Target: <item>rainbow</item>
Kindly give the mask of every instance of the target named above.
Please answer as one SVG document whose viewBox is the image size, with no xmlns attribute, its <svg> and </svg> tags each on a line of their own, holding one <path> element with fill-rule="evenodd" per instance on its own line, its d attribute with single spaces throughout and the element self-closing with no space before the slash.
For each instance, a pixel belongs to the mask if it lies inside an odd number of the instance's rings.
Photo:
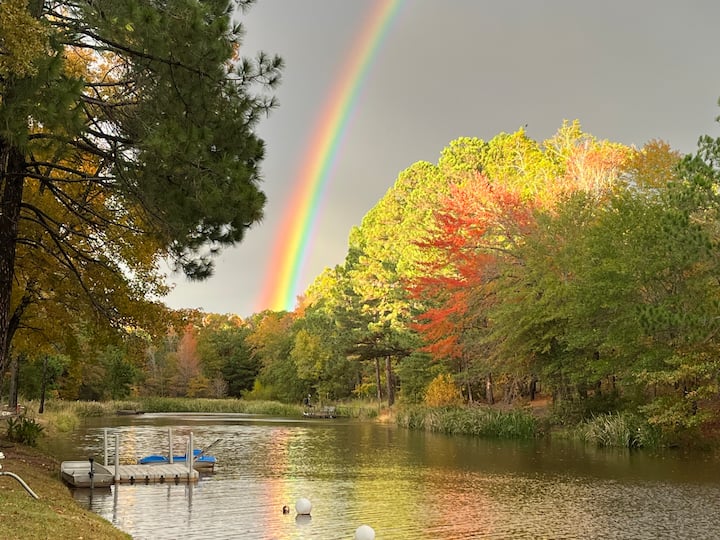
<svg viewBox="0 0 720 540">
<path fill-rule="evenodd" d="M 346 129 L 365 78 L 396 14 L 404 0 L 376 0 L 367 20 L 356 39 L 344 68 L 336 82 L 311 138 L 310 145 L 299 171 L 298 181 L 275 240 L 267 278 L 262 289 L 256 312 L 266 309 L 277 311 L 294 309 L 297 295 L 301 293 L 299 286 L 300 277 L 308 254 L 309 243 L 320 212 L 320 206 Z"/>
</svg>

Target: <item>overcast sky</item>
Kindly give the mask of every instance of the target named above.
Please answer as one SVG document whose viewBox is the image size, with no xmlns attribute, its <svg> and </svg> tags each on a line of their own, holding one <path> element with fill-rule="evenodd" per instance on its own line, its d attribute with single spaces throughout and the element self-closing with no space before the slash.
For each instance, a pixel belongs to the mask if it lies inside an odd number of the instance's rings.
<svg viewBox="0 0 720 540">
<path fill-rule="evenodd" d="M 701 133 L 720 137 L 718 123 L 720 31 L 720 3 L 716 0 L 607 0 L 600 2 L 577 0 L 405 0 L 365 79 L 336 164 L 330 178 L 301 283 L 303 291 L 324 268 L 343 263 L 350 231 L 390 188 L 401 171 L 419 160 L 436 163 L 443 148 L 461 135 L 489 140 L 500 132 L 513 132 L 527 124 L 527 135 L 540 141 L 552 135 L 565 120 L 579 119 L 584 130 L 598 138 L 639 146 L 652 139 L 663 139 L 682 152 L 692 152 Z M 207 312 L 249 315 L 261 309 L 256 303 L 268 273 L 271 250 L 317 120 L 366 17 L 381 0 L 260 0 L 242 18 L 246 31 L 244 51 L 249 56 L 259 49 L 282 56 L 286 65 L 277 95 L 281 104 L 257 129 L 267 145 L 262 187 L 268 197 L 264 221 L 251 229 L 243 243 L 222 253 L 216 260 L 216 275 L 203 283 L 190 283 L 178 275 L 169 276 L 176 289 L 164 300 L 172 308 L 200 308 Z"/>
</svg>

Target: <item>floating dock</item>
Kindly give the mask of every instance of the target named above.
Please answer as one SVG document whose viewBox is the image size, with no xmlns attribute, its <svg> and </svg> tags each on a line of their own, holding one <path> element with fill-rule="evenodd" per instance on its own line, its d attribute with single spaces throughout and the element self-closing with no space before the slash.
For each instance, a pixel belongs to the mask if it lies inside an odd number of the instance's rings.
<svg viewBox="0 0 720 540">
<path fill-rule="evenodd" d="M 64 481 L 73 487 L 82 488 L 97 488 L 108 487 L 114 484 L 184 483 L 197 482 L 199 475 L 198 471 L 194 470 L 188 471 L 186 464 L 138 465 L 130 465 L 106 466 L 95 464 L 92 477 L 90 473 L 90 466 L 89 461 L 71 461 L 61 463 L 61 475 Z"/>
<path fill-rule="evenodd" d="M 199 473 L 194 467 L 194 459 L 177 463 L 153 464 L 119 464 L 120 446 L 119 435 L 115 433 L 115 441 L 114 464 L 108 464 L 108 457 L 107 430 L 105 430 L 105 461 L 102 465 L 94 463 L 92 459 L 85 461 L 66 461 L 61 463 L 61 477 L 69 484 L 74 487 L 107 487 L 114 484 L 186 483 L 197 482 L 199 478 Z M 191 431 L 188 442 L 187 449 L 193 449 L 193 434 Z M 170 430 L 170 441 L 172 437 Z"/>
<path fill-rule="evenodd" d="M 333 419 L 337 417 L 336 411 L 336 407 L 332 406 L 326 406 L 321 408 L 315 407 L 309 407 L 303 412 L 303 416 L 311 418 L 318 418 Z"/>
<path fill-rule="evenodd" d="M 198 481 L 199 473 L 194 469 L 188 470 L 187 464 L 181 464 L 139 465 L 128 465 L 110 466 L 106 467 L 113 474 L 114 484 L 138 484 L 161 483 L 186 483 Z"/>
</svg>

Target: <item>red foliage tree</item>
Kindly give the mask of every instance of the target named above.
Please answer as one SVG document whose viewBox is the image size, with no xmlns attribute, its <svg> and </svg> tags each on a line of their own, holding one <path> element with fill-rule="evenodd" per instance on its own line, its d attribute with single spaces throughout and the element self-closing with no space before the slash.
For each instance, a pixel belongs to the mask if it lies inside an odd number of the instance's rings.
<svg viewBox="0 0 720 540">
<path fill-rule="evenodd" d="M 436 257 L 425 266 L 425 273 L 408 284 L 413 295 L 429 308 L 418 317 L 414 327 L 422 336 L 426 344 L 424 350 L 437 359 L 446 359 L 458 364 L 458 371 L 467 368 L 467 361 L 472 352 L 463 336 L 484 323 L 477 307 L 477 301 L 491 301 L 491 294 L 487 294 L 496 270 L 497 258 L 506 256 L 509 249 L 533 223 L 533 204 L 522 200 L 518 192 L 478 174 L 466 182 L 453 186 L 435 214 L 435 227 L 418 245 L 435 253 Z"/>
</svg>

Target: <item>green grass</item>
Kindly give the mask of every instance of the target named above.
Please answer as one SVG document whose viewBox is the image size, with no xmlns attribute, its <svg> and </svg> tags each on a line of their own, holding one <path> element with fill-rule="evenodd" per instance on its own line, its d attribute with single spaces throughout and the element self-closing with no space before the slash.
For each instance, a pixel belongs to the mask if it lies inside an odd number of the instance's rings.
<svg viewBox="0 0 720 540">
<path fill-rule="evenodd" d="M 16 480 L 9 476 L 0 476 L 0 527 L 2 539 L 38 540 L 43 539 L 65 540 L 90 539 L 127 540 L 131 537 L 115 528 L 108 522 L 96 514 L 81 508 L 72 497 L 68 489 L 59 478 L 59 467 L 55 460 L 33 449 L 18 445 L 9 445 L 6 440 L 0 440 L 1 445 L 6 457 L 0 463 L 4 470 L 19 475 L 40 498 L 33 499 Z"/>
<path fill-rule="evenodd" d="M 54 415 L 70 414 L 81 418 L 106 416 L 113 414 L 120 408 L 133 408 L 131 407 L 122 407 L 118 405 L 126 403 L 110 401 L 105 402 L 87 401 L 79 401 L 47 400 L 45 404 L 43 415 L 50 417 Z M 35 401 L 30 401 L 26 403 L 28 411 L 37 411 L 39 408 L 39 403 Z"/>
<path fill-rule="evenodd" d="M 580 423 L 573 432 L 575 438 L 587 443 L 603 447 L 648 448 L 660 447 L 662 438 L 660 430 L 650 425 L 639 416 L 629 413 L 608 413 L 594 416 Z"/>
<path fill-rule="evenodd" d="M 358 400 L 336 403 L 337 416 L 370 420 L 377 418 L 386 407 L 387 406 L 376 401 Z"/>
<path fill-rule="evenodd" d="M 165 397 L 151 397 L 132 400 L 97 402 L 72 401 L 54 400 L 46 402 L 45 411 L 42 416 L 46 421 L 60 425 L 69 423 L 65 416 L 73 416 L 77 418 L 97 417 L 113 415 L 122 410 L 149 412 L 237 413 L 274 415 L 279 416 L 299 416 L 303 413 L 300 405 L 285 404 L 275 401 L 255 401 L 236 399 L 177 398 Z M 27 411 L 38 411 L 38 403 L 31 401 L 26 403 Z"/>
<path fill-rule="evenodd" d="M 292 417 L 301 416 L 304 408 L 301 404 L 285 404 L 277 401 L 265 400 L 251 400 L 228 398 L 222 399 L 167 397 L 148 397 L 119 401 L 94 402 L 52 400 L 46 402 L 42 417 L 46 423 L 52 424 L 59 431 L 67 431 L 76 428 L 78 419 L 92 417 L 111 416 L 122 410 L 139 411 L 151 413 L 169 412 L 208 413 L 237 413 Z M 357 400 L 326 404 L 336 406 L 338 416 L 365 419 L 375 419 L 386 409 L 385 405 L 372 401 Z M 24 402 L 30 414 L 38 409 L 39 405 L 37 401 Z"/>
<path fill-rule="evenodd" d="M 285 404 L 275 401 L 262 401 L 235 399 L 175 398 L 156 397 L 139 399 L 140 410 L 147 412 L 182 412 L 205 413 L 233 413 L 256 414 L 293 417 L 302 415 L 302 409 L 300 405 Z"/>
<path fill-rule="evenodd" d="M 398 425 L 411 429 L 416 429 L 455 435 L 469 435 L 487 438 L 512 439 L 532 439 L 540 434 L 540 425 L 536 417 L 524 410 L 499 411 L 488 407 L 451 407 L 433 408 L 421 406 L 404 407 L 397 412 L 396 419 Z"/>
</svg>

